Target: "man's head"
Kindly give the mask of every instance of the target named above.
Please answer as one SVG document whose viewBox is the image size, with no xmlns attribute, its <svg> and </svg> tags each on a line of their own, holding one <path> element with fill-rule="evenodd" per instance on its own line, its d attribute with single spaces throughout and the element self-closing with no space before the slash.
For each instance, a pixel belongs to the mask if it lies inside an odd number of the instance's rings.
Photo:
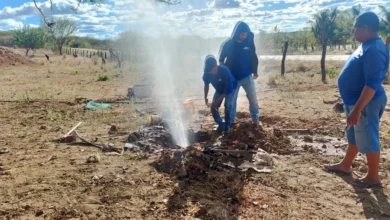
<svg viewBox="0 0 390 220">
<path fill-rule="evenodd" d="M 353 32 L 356 40 L 363 43 L 373 38 L 378 36 L 379 24 L 379 19 L 377 15 L 375 13 L 371 12 L 366 12 L 361 14 L 356 18 L 355 23 L 353 28 Z"/>
<path fill-rule="evenodd" d="M 217 74 L 217 70 L 218 64 L 217 66 L 217 61 L 213 55 L 208 55 L 205 59 L 204 69 L 204 73 L 209 74 L 215 74 L 213 75 Z"/>
</svg>

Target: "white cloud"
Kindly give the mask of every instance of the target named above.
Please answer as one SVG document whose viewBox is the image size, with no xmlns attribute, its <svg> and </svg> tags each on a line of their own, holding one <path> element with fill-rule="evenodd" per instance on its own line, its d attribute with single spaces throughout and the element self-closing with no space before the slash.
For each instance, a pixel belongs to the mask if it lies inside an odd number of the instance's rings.
<svg viewBox="0 0 390 220">
<path fill-rule="evenodd" d="M 314 13 L 327 7 L 337 6 L 341 9 L 347 9 L 353 5 L 362 4 L 363 8 L 369 8 L 378 13 L 377 5 L 390 5 L 387 0 L 351 0 L 347 1 L 341 0 L 237 0 L 239 7 L 219 9 L 215 7 L 217 2 L 234 2 L 230 0 L 182 0 L 182 5 L 169 7 L 159 4 L 152 4 L 152 0 L 106 0 L 105 4 L 96 5 L 86 4 L 79 7 L 76 12 L 72 9 L 77 6 L 77 0 L 55 0 L 52 10 L 48 1 L 39 4 L 46 16 L 68 16 L 78 21 L 80 28 L 78 35 L 96 36 L 100 38 L 115 37 L 122 27 L 136 27 L 150 33 L 166 32 L 172 34 L 196 34 L 204 37 L 219 36 L 229 36 L 236 22 L 240 20 L 246 21 L 255 33 L 260 29 L 271 30 L 276 24 L 282 31 L 292 31 L 301 29 L 307 26 L 307 22 Z M 33 3 L 29 1 L 18 7 L 6 7 L 0 10 L 0 29 L 13 29 L 31 20 L 30 18 L 40 16 Z"/>
</svg>

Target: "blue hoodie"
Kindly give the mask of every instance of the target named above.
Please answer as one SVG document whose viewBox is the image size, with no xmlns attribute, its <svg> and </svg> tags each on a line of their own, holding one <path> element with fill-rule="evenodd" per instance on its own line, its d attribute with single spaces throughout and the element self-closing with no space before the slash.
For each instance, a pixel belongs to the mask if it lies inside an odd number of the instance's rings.
<svg viewBox="0 0 390 220">
<path fill-rule="evenodd" d="M 258 58 L 256 53 L 256 49 L 254 43 L 254 35 L 251 31 L 248 25 L 244 22 L 240 21 L 236 25 L 234 29 L 230 38 L 223 43 L 221 47 L 219 61 L 224 63 L 229 68 L 236 80 L 240 80 L 245 78 L 251 75 L 252 73 L 257 74 L 258 64 Z M 240 43 L 236 41 L 239 36 L 242 32 L 247 32 L 248 34 L 247 39 Z"/>
</svg>

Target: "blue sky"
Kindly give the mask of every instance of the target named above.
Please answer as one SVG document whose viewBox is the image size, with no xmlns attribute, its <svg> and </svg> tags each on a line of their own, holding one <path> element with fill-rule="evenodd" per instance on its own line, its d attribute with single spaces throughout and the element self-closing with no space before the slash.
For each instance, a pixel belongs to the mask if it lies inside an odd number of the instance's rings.
<svg viewBox="0 0 390 220">
<path fill-rule="evenodd" d="M 153 0 L 105 0 L 105 4 L 95 5 L 87 4 L 80 7 L 76 12 L 72 10 L 77 4 L 77 0 L 52 0 L 54 5 L 52 11 L 48 0 L 38 0 L 39 4 L 46 16 L 66 16 L 76 20 L 79 25 L 78 35 L 102 38 L 114 38 L 124 29 L 138 29 L 150 34 L 167 33 L 176 35 L 187 34 L 193 34 L 205 37 L 229 36 L 235 23 L 240 20 L 246 21 L 255 33 L 260 29 L 271 30 L 276 24 L 282 31 L 295 31 L 308 26 L 308 22 L 317 11 L 329 7 L 337 7 L 342 10 L 361 3 L 363 9 L 379 12 L 378 5 L 383 5 L 390 8 L 389 0 L 277 0 L 273 1 L 265 0 L 182 0 L 182 4 L 175 6 L 169 6 L 153 3 Z M 18 28 L 25 24 L 40 25 L 40 16 L 31 0 L 0 0 L 0 30 L 8 30 Z"/>
</svg>

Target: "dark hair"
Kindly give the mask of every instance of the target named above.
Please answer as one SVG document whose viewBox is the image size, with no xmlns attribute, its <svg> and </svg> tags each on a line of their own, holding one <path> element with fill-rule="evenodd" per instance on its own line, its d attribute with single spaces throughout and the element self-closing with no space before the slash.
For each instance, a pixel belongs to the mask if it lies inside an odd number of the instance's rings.
<svg viewBox="0 0 390 220">
<path fill-rule="evenodd" d="M 215 66 L 216 64 L 217 66 L 217 61 L 215 57 L 213 55 L 209 55 L 205 57 L 204 71 L 205 73 L 209 73 Z"/>
<path fill-rule="evenodd" d="M 356 18 L 356 20 L 354 26 L 355 27 L 357 27 L 365 25 L 371 30 L 377 32 L 378 32 L 379 28 L 379 24 L 380 22 L 378 16 L 373 12 L 366 12 L 361 14 Z"/>
</svg>

